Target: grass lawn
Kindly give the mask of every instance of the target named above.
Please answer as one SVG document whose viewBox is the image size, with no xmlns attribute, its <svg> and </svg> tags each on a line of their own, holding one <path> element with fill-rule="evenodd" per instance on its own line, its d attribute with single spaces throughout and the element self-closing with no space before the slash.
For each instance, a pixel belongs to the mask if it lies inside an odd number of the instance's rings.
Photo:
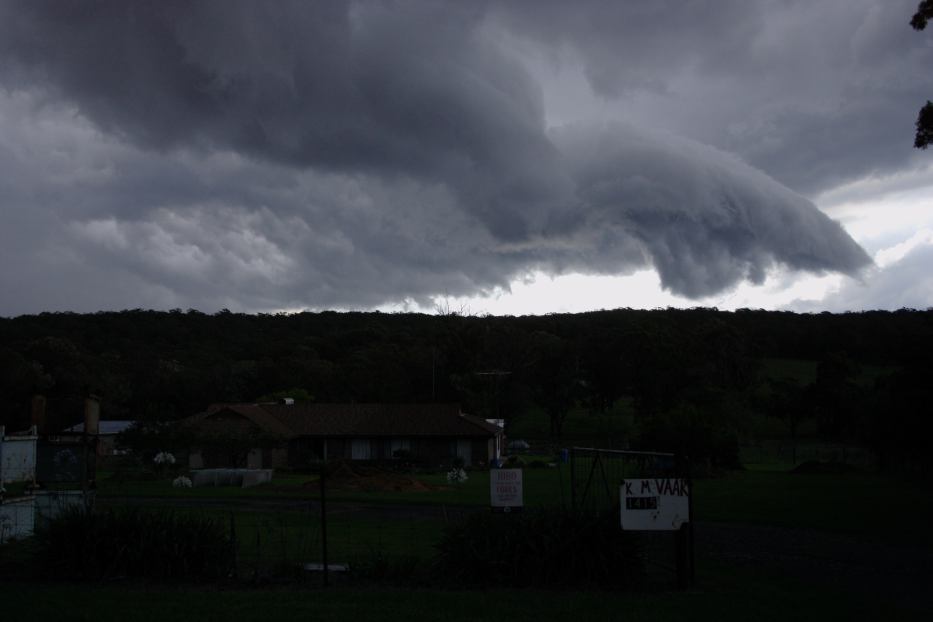
<svg viewBox="0 0 933 622">
<path fill-rule="evenodd" d="M 377 516 L 358 516 L 329 512 L 327 520 L 329 563 L 367 564 L 379 557 L 431 559 L 435 552 L 435 546 L 440 540 L 446 523 L 441 519 L 406 517 L 387 519 Z M 247 575 L 254 570 L 282 564 L 299 564 L 322 561 L 320 515 L 316 512 L 283 511 L 274 513 L 239 511 L 234 514 L 237 538 L 240 573 Z"/>
<path fill-rule="evenodd" d="M 776 379 L 785 378 L 793 381 L 801 387 L 816 382 L 819 361 L 807 359 L 771 358 L 761 359 L 762 375 L 767 378 Z M 897 368 L 888 366 L 865 365 L 859 367 L 859 372 L 855 380 L 859 384 L 867 387 L 872 385 L 879 376 L 892 373 Z"/>
<path fill-rule="evenodd" d="M 915 517 L 933 514 L 933 498 L 920 484 L 867 473 L 803 474 L 764 470 L 746 470 L 717 478 L 694 481 L 694 516 L 699 522 L 725 522 L 809 529 L 856 536 L 866 541 L 933 548 L 933 537 L 922 521 L 904 521 L 901 512 L 891 510 L 908 506 Z M 374 551 L 389 556 L 430 558 L 446 524 L 440 514 L 393 513 L 392 507 L 407 505 L 444 506 L 452 521 L 462 509 L 488 506 L 489 498 L 488 472 L 472 471 L 467 482 L 446 490 L 422 492 L 397 492 L 329 491 L 328 498 L 333 504 L 328 519 L 330 560 L 344 562 L 373 557 Z M 247 570 L 281 562 L 320 561 L 320 516 L 312 506 L 303 511 L 298 497 L 316 501 L 317 485 L 303 486 L 311 476 L 287 476 L 269 486 L 250 489 L 224 488 L 172 489 L 167 482 L 144 482 L 141 490 L 158 483 L 174 495 L 197 500 L 205 492 L 210 499 L 224 496 L 239 503 L 228 508 L 212 506 L 194 507 L 187 511 L 206 513 L 228 525 L 232 515 L 238 538 L 240 559 Z M 560 469 L 526 469 L 524 475 L 525 502 L 528 507 L 557 506 L 570 504 L 569 471 L 565 465 Z M 295 505 L 271 509 L 251 507 L 248 500 L 279 495 L 297 501 Z M 440 473 L 422 476 L 424 482 L 446 486 L 445 476 Z M 119 495 L 101 499 L 106 504 L 120 505 Z"/>
<path fill-rule="evenodd" d="M 203 487 L 186 489 L 172 487 L 172 478 L 144 480 L 132 479 L 123 479 L 112 472 L 99 471 L 97 475 L 97 494 L 101 497 L 154 497 L 243 498 L 273 496 L 312 497 L 317 495 L 317 487 L 312 484 L 316 481 L 316 476 L 275 472 L 273 484 L 244 488 L 233 486 Z"/>
<path fill-rule="evenodd" d="M 319 495 L 318 479 L 316 475 L 281 474 L 276 473 L 271 483 L 248 488 L 230 487 L 173 488 L 170 480 L 122 481 L 104 475 L 98 479 L 98 496 L 116 502 L 121 498 L 138 497 L 164 497 L 198 499 L 243 499 L 278 498 L 315 500 Z M 489 504 L 489 472 L 484 470 L 468 471 L 469 480 L 461 484 L 448 484 L 445 472 L 415 474 L 417 480 L 440 489 L 424 491 L 358 491 L 329 486 L 326 495 L 329 500 L 383 503 L 445 505 L 478 505 L 485 506 Z M 564 464 L 561 468 L 524 469 L 524 498 L 527 506 L 560 505 L 562 490 L 569 504 L 569 471 Z"/>
<path fill-rule="evenodd" d="M 910 507 L 912 515 L 927 516 L 933 513 L 933 497 L 918 483 L 874 474 L 858 472 L 838 474 L 798 474 L 765 468 L 732 473 L 722 477 L 697 480 L 694 485 L 695 518 L 700 521 L 732 522 L 809 528 L 844 533 L 858 533 L 892 541 L 917 538 L 930 543 L 933 538 L 919 521 L 904 521 L 896 508 Z M 232 487 L 173 489 L 168 481 L 129 482 L 113 486 L 101 480 L 99 495 L 110 504 L 119 503 L 121 497 L 141 496 L 244 500 L 263 498 L 276 498 L 316 500 L 319 494 L 314 475 L 276 475 L 272 484 L 243 489 Z M 446 488 L 432 491 L 359 491 L 328 489 L 328 500 L 335 502 L 356 502 L 370 504 L 417 504 L 449 506 L 489 506 L 489 474 L 485 470 L 470 471 L 468 482 L 448 487 L 444 473 L 418 475 L 422 482 Z M 524 499 L 527 507 L 570 506 L 569 467 L 563 464 L 560 468 L 524 469 Z"/>
<path fill-rule="evenodd" d="M 720 478 L 695 481 L 694 509 L 698 521 L 736 522 L 789 527 L 802 527 L 841 533 L 858 534 L 867 538 L 892 543 L 917 543 L 933 547 L 933 537 L 924 520 L 904 520 L 903 508 L 909 508 L 910 516 L 923 517 L 933 512 L 933 497 L 921 483 L 864 473 L 824 474 L 797 474 L 786 472 L 747 470 Z"/>
</svg>

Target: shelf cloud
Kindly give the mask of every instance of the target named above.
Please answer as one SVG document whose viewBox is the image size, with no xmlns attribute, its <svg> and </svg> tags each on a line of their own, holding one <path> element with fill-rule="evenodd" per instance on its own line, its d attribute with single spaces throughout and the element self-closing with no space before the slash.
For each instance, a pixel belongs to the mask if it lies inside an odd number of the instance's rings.
<svg viewBox="0 0 933 622">
<path fill-rule="evenodd" d="M 261 310 L 302 307 L 362 306 L 487 292 L 531 271 L 627 274 L 651 265 L 667 290 L 693 298 L 708 296 L 746 281 L 761 282 L 772 268 L 858 275 L 872 260 L 845 231 L 799 192 L 846 178 L 846 170 L 783 166 L 795 139 L 800 163 L 826 147 L 823 137 L 806 138 L 807 123 L 790 121 L 769 144 L 754 139 L 775 131 L 775 119 L 819 118 L 820 112 L 787 104 L 709 135 L 684 130 L 686 116 L 667 125 L 638 115 L 638 103 L 631 99 L 632 114 L 548 124 L 542 79 L 502 33 L 526 42 L 533 53 L 563 41 L 582 59 L 593 97 L 618 102 L 623 112 L 632 93 L 669 95 L 680 84 L 655 78 L 675 74 L 681 82 L 704 76 L 712 83 L 758 72 L 765 61 L 740 50 L 767 51 L 765 3 L 723 3 L 748 30 L 726 28 L 717 41 L 686 37 L 696 60 L 677 74 L 678 55 L 667 47 L 635 59 L 636 20 L 616 3 L 594 3 L 580 13 L 630 24 L 613 44 L 596 18 L 583 22 L 560 7 L 517 3 L 253 2 L 73 3 L 33 1 L 0 5 L 0 182 L 5 254 L 34 258 L 0 274 L 1 284 L 35 283 L 0 314 L 72 305 L 76 308 L 171 306 Z M 864 34 L 864 46 L 883 46 L 884 24 Z M 710 91 L 700 89 L 696 106 L 709 106 Z M 851 176 L 863 173 L 870 162 L 851 163 Z M 669 26 L 683 34 L 683 14 Z M 737 90 L 740 102 L 755 99 Z"/>
</svg>

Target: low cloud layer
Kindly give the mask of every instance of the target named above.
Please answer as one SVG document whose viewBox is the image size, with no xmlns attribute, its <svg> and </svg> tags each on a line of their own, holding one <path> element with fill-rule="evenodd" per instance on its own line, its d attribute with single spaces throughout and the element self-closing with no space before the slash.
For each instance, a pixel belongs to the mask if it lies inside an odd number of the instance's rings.
<svg viewBox="0 0 933 622">
<path fill-rule="evenodd" d="M 871 261 L 857 244 L 808 200 L 720 147 L 630 121 L 584 120 L 548 128 L 542 86 L 501 34 L 510 31 L 540 46 L 550 31 L 541 22 L 549 12 L 471 3 L 135 3 L 24 2 L 0 4 L 0 216 L 3 222 L 0 285 L 18 294 L 3 301 L 2 314 L 63 308 L 188 307 L 260 310 L 303 307 L 370 306 L 406 299 L 424 303 L 437 294 L 470 295 L 501 287 L 528 271 L 623 274 L 654 265 L 666 289 L 697 299 L 746 281 L 761 282 L 771 267 L 856 274 Z M 552 26 L 587 58 L 587 76 L 602 97 L 624 98 L 628 88 L 653 88 L 650 78 L 675 60 L 662 58 L 654 65 L 605 49 L 630 69 L 602 76 L 577 22 L 554 18 Z M 698 70 L 715 73 L 715 59 L 731 57 L 729 46 L 697 60 Z M 583 13 L 597 17 L 608 8 L 595 4 Z"/>
<path fill-rule="evenodd" d="M 917 309 L 933 309 L 933 273 L 929 270 L 933 262 L 933 230 L 925 229 L 918 232 L 907 241 L 876 254 L 877 264 L 862 280 L 843 282 L 840 288 L 819 302 L 798 301 L 788 306 L 794 310 L 811 312 L 826 310 L 839 312 L 856 309 L 872 309 L 895 310 L 904 308 Z"/>
</svg>

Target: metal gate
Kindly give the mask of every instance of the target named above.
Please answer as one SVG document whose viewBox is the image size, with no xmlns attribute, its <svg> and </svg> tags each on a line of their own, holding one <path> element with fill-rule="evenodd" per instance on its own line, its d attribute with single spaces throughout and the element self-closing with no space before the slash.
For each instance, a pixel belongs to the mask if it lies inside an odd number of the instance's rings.
<svg viewBox="0 0 933 622">
<path fill-rule="evenodd" d="M 689 482 L 687 462 L 672 453 L 635 451 L 574 447 L 570 450 L 570 464 L 571 504 L 574 511 L 595 516 L 612 516 L 620 520 L 620 490 L 623 480 L 645 478 L 683 478 Z M 678 587 L 686 588 L 693 582 L 694 574 L 693 515 L 678 531 L 634 532 L 643 550 L 650 578 L 663 581 L 675 576 Z"/>
<path fill-rule="evenodd" d="M 571 503 L 574 511 L 597 515 L 619 511 L 619 487 L 623 479 L 649 477 L 675 477 L 684 475 L 678 467 L 677 457 L 672 453 L 631 451 L 573 447 L 570 454 L 571 476 Z"/>
</svg>

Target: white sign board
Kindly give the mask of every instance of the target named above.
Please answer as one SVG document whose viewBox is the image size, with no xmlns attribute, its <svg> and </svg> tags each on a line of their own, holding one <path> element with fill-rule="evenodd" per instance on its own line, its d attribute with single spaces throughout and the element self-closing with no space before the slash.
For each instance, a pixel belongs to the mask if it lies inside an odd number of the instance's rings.
<svg viewBox="0 0 933 622">
<path fill-rule="evenodd" d="M 522 469 L 490 469 L 490 483 L 491 505 L 494 509 L 500 509 L 506 513 L 523 507 Z"/>
<path fill-rule="evenodd" d="M 689 487 L 686 480 L 677 478 L 655 478 L 651 479 L 624 479 L 620 491 L 621 515 L 621 525 L 623 530 L 643 531 L 678 530 L 682 524 L 689 521 Z"/>
</svg>

